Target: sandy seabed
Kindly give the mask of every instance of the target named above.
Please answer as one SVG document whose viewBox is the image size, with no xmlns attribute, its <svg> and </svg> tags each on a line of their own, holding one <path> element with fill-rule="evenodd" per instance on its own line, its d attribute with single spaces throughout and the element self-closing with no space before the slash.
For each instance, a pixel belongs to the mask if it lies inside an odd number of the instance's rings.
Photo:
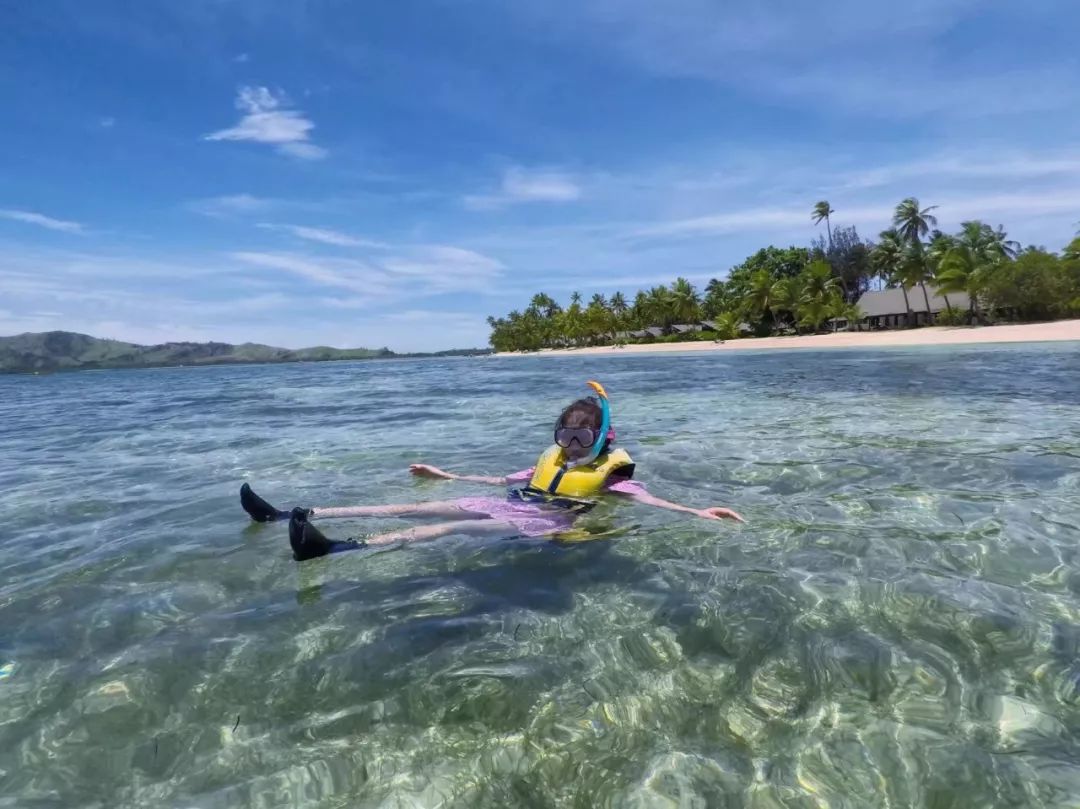
<svg viewBox="0 0 1080 809">
<path fill-rule="evenodd" d="M 1080 319 L 1044 323 L 975 327 L 927 327 L 915 329 L 866 332 L 844 332 L 812 335 L 738 339 L 721 342 L 697 341 L 672 343 L 630 344 L 621 347 L 607 346 L 567 349 L 547 349 L 536 352 L 503 352 L 495 356 L 551 356 L 611 354 L 616 355 L 769 349 L 805 349 L 860 348 L 1063 341 L 1080 341 Z"/>
</svg>

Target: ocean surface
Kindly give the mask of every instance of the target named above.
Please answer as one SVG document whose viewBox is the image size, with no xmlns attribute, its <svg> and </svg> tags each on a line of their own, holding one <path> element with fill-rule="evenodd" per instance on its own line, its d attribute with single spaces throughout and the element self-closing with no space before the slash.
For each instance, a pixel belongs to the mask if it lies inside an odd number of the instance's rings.
<svg viewBox="0 0 1080 809">
<path fill-rule="evenodd" d="M 0 807 L 891 807 L 1077 807 L 1080 789 L 1080 343 L 994 347 L 667 356 L 436 360 L 96 372 L 0 378 Z M 728 505 L 749 523 L 710 522 L 625 502 L 605 503 L 580 524 L 601 538 L 571 545 L 455 537 L 403 549 L 353 552 L 297 565 L 291 559 L 284 525 L 253 525 L 237 505 L 243 480 L 279 506 L 400 502 L 489 493 L 481 485 L 412 480 L 405 467 L 420 460 L 464 473 L 501 474 L 528 467 L 546 444 L 560 408 L 586 392 L 585 379 L 600 378 L 611 395 L 618 434 L 652 493 L 695 506 Z M 327 521 L 333 536 L 376 533 L 402 522 Z"/>
</svg>

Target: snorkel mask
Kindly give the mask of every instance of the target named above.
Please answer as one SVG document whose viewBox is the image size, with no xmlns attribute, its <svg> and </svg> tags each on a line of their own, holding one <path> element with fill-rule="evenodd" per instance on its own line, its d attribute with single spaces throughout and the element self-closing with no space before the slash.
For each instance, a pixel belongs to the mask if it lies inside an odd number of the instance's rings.
<svg viewBox="0 0 1080 809">
<path fill-rule="evenodd" d="M 566 468 L 569 469 L 590 464 L 598 457 L 605 446 L 614 439 L 615 435 L 611 425 L 610 405 L 604 387 L 597 381 L 591 380 L 586 384 L 596 392 L 601 410 L 601 424 L 594 437 L 589 454 L 577 460 L 571 460 L 566 463 Z M 559 433 L 559 424 L 555 432 Z M 570 432 L 579 432 L 577 429 Z M 556 442 L 561 444 L 557 437 Z M 577 443 L 581 444 L 580 438 Z"/>
</svg>

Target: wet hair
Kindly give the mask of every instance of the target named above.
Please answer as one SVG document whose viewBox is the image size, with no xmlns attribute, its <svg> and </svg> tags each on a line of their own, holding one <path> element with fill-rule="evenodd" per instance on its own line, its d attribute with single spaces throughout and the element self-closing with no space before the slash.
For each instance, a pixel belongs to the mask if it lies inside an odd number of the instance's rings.
<svg viewBox="0 0 1080 809">
<path fill-rule="evenodd" d="M 564 410 L 557 421 L 557 427 L 566 427 L 577 428 L 581 427 L 599 430 L 603 420 L 602 410 L 596 399 L 590 397 L 575 401 Z"/>
</svg>

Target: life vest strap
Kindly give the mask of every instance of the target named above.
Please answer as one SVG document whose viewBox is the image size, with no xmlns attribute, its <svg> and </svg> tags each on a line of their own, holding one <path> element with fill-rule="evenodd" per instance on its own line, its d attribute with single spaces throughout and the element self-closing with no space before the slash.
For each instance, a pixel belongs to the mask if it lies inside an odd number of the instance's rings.
<svg viewBox="0 0 1080 809">
<path fill-rule="evenodd" d="M 594 508 L 596 504 L 591 501 L 554 495 L 541 489 L 530 486 L 508 490 L 508 499 L 524 502 L 551 506 L 575 513 L 584 513 Z"/>
</svg>

